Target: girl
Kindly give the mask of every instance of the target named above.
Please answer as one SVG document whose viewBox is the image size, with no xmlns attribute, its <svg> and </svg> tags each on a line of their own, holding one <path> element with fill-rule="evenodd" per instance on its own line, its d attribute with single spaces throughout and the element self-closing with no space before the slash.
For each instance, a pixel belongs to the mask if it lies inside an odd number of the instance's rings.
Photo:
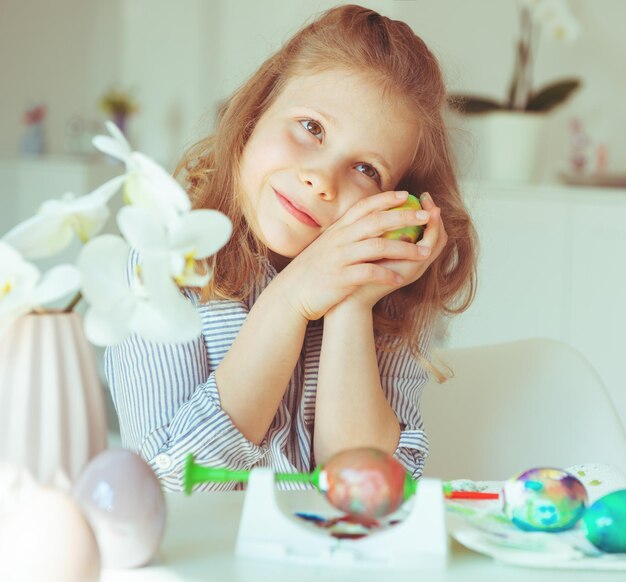
<svg viewBox="0 0 626 582">
<path fill-rule="evenodd" d="M 475 233 L 458 191 L 442 116 L 446 93 L 437 60 L 407 25 L 358 6 L 346 5 L 330 10 L 302 30 L 260 67 L 223 107 L 215 135 L 195 145 L 181 162 L 195 206 L 216 208 L 232 218 L 233 238 L 212 260 L 212 281 L 190 297 L 203 318 L 202 336 L 184 345 L 153 345 L 135 337 L 106 351 L 106 369 L 125 445 L 143 455 L 167 488 L 181 489 L 185 456 L 192 451 L 200 463 L 234 469 L 269 466 L 278 471 L 307 471 L 342 449 L 369 445 L 393 453 L 416 479 L 421 475 L 428 448 L 419 407 L 420 392 L 428 378 L 430 333 L 439 314 L 459 312 L 470 304 L 475 290 Z M 426 225 L 418 244 L 382 238 L 384 232 L 412 225 Z M 406 202 L 407 192 L 422 193 L 422 211 L 390 210 Z M 233 488 L 234 484 L 206 485 L 209 489 Z"/>
</svg>

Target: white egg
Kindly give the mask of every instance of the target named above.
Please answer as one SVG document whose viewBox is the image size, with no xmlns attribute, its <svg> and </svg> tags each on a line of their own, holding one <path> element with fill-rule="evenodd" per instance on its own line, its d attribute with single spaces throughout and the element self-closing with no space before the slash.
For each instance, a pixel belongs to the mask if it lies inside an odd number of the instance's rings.
<svg viewBox="0 0 626 582">
<path fill-rule="evenodd" d="M 24 497 L 30 495 L 34 489 L 39 486 L 30 472 L 25 468 L 9 463 L 4 462 L 0 464 L 0 525 L 3 521 L 5 516 L 17 506 Z"/>
<path fill-rule="evenodd" d="M 164 532 L 166 517 L 166 505 L 159 481 L 150 467 L 139 455 L 124 449 L 108 449 L 93 458 L 85 468 L 74 485 L 74 495 L 91 524 L 98 540 L 104 568 L 130 568 L 144 565 L 149 562 L 158 550 Z"/>
<path fill-rule="evenodd" d="M 0 580 L 8 582 L 26 581 L 67 582 L 92 582 L 100 579 L 101 566 L 99 549 L 93 532 L 76 501 L 69 494 L 46 487 L 36 487 L 6 514 L 0 525 Z"/>
</svg>

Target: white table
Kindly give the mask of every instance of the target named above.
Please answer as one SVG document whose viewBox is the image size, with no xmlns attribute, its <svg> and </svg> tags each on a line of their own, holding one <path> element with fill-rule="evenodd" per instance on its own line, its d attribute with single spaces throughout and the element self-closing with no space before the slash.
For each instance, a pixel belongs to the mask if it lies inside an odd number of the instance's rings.
<svg viewBox="0 0 626 582">
<path fill-rule="evenodd" d="M 547 582 L 565 581 L 624 582 L 624 572 L 573 571 L 513 567 L 501 565 L 486 557 L 468 550 L 452 540 L 449 567 L 443 571 L 421 571 L 402 572 L 325 568 L 312 564 L 306 566 L 266 560 L 242 559 L 234 555 L 235 540 L 244 497 L 244 492 L 196 493 L 190 498 L 178 493 L 166 493 L 168 508 L 168 523 L 159 554 L 152 564 L 143 568 L 122 571 L 104 570 L 101 582 L 120 582 L 239 581 L 243 582 L 270 581 L 325 582 L 330 581 L 353 582 L 386 582 L 418 580 L 425 582 L 453 581 L 476 582 L 527 582 L 531 577 Z M 289 492 L 277 491 L 277 498 L 280 505 L 286 508 L 319 508 L 319 493 L 312 491 Z"/>
</svg>

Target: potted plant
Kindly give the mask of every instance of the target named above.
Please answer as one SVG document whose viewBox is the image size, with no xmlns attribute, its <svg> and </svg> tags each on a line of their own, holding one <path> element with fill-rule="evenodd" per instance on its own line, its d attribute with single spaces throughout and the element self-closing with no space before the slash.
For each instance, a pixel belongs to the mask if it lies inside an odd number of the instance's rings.
<svg viewBox="0 0 626 582">
<path fill-rule="evenodd" d="M 185 190 L 165 169 L 140 152 L 134 151 L 117 126 L 107 121 L 108 134 L 94 137 L 95 148 L 125 163 L 125 172 L 79 198 L 71 194 L 45 202 L 34 216 L 16 225 L 0 239 L 0 458 L 27 467 L 40 482 L 49 483 L 59 469 L 73 481 L 91 458 L 106 446 L 106 427 L 104 405 L 93 352 L 86 340 L 97 346 L 115 345 L 132 334 L 160 343 L 184 342 L 198 336 L 201 330 L 200 316 L 181 290 L 204 286 L 211 275 L 205 268 L 205 259 L 215 254 L 230 239 L 231 221 L 219 211 L 193 208 Z M 84 244 L 74 264 L 56 264 L 42 272 L 35 261 L 59 256 L 77 238 Z M 100 233 L 109 216 L 109 201 L 123 192 L 127 204 L 116 215 L 121 236 Z M 127 274 L 131 248 L 141 256 L 141 268 Z M 75 307 L 82 299 L 88 304 L 84 318 L 76 314 Z"/>
<path fill-rule="evenodd" d="M 533 178 L 539 134 L 546 114 L 562 104 L 580 87 L 580 79 L 568 78 L 555 81 L 537 89 L 533 85 L 533 69 L 540 39 L 542 34 L 560 41 L 573 41 L 579 35 L 579 27 L 565 0 L 519 0 L 520 29 L 516 43 L 515 64 L 506 99 L 502 101 L 482 96 L 459 94 L 450 94 L 448 100 L 452 110 L 471 117 L 479 122 L 473 124 L 483 162 L 482 174 L 484 178 L 513 181 L 527 181 Z"/>
</svg>

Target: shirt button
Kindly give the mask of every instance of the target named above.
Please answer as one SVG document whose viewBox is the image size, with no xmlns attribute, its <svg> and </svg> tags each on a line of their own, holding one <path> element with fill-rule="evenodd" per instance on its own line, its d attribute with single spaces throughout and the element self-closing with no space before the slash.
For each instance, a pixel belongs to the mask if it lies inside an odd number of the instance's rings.
<svg viewBox="0 0 626 582">
<path fill-rule="evenodd" d="M 155 457 L 154 461 L 157 467 L 162 470 L 170 469 L 173 463 L 171 458 L 169 455 L 162 453 Z"/>
</svg>

